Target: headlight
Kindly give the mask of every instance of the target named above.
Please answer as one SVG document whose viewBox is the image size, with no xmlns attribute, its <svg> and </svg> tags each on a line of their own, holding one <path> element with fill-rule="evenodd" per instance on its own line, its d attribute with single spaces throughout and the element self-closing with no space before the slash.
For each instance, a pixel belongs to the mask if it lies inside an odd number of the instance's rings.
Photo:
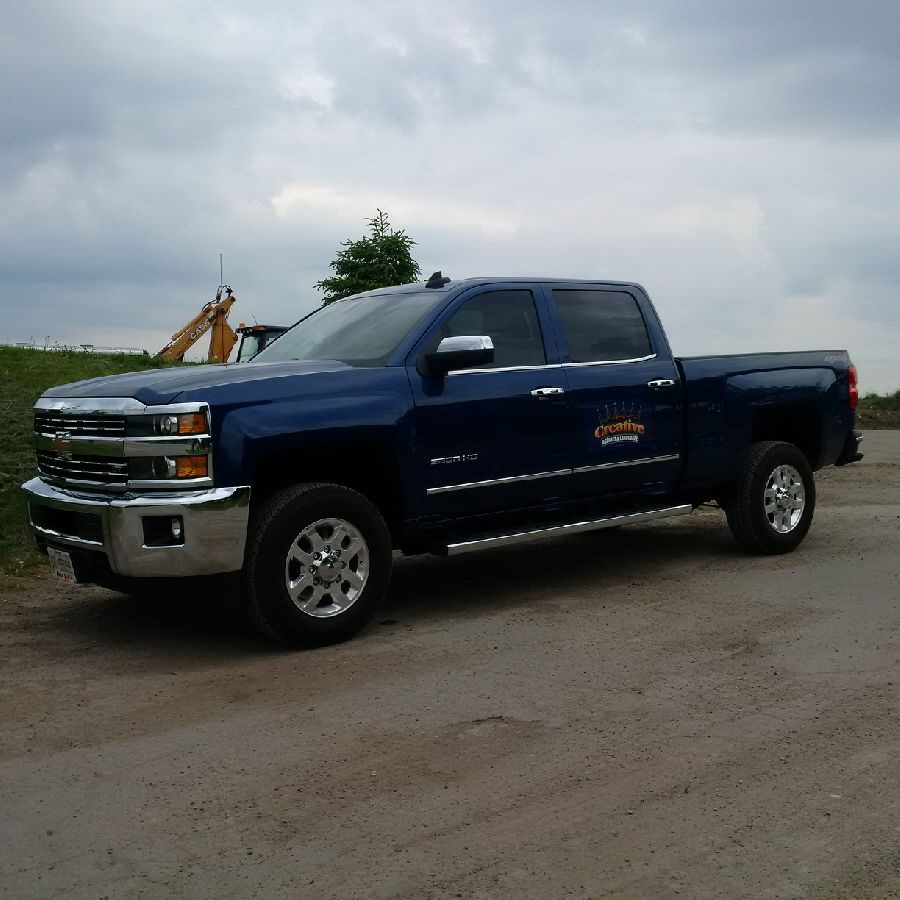
<svg viewBox="0 0 900 900">
<path fill-rule="evenodd" d="M 126 421 L 125 454 L 128 460 L 129 485 L 138 488 L 155 488 L 178 489 L 179 483 L 183 486 L 211 484 L 213 471 L 210 411 L 205 403 L 181 403 L 168 406 L 148 407 L 146 413 L 129 415 Z"/>
<path fill-rule="evenodd" d="M 203 434 L 207 431 L 207 422 L 205 414 L 201 412 L 179 414 L 168 414 L 155 417 L 154 430 L 156 434 L 169 436 Z"/>
</svg>

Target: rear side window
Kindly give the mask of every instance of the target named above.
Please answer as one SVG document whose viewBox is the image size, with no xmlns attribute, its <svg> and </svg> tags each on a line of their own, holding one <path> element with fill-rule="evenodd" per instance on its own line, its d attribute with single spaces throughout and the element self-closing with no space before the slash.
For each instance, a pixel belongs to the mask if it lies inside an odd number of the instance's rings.
<svg viewBox="0 0 900 900">
<path fill-rule="evenodd" d="M 539 322 L 531 290 L 502 290 L 482 293 L 464 302 L 441 328 L 440 338 L 465 335 L 488 336 L 492 339 L 495 353 L 493 367 L 537 366 L 545 364 L 546 358 Z"/>
<path fill-rule="evenodd" d="M 650 341 L 640 309 L 634 297 L 629 293 L 612 291 L 559 289 L 552 292 L 561 317 L 569 346 L 572 362 L 592 362 L 637 359 L 651 355 Z"/>
</svg>

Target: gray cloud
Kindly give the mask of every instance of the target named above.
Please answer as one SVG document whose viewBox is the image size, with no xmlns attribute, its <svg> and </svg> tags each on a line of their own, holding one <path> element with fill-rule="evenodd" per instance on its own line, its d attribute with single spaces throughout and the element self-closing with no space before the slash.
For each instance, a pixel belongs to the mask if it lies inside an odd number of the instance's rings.
<svg viewBox="0 0 900 900">
<path fill-rule="evenodd" d="M 235 318 L 290 322 L 319 301 L 311 285 L 324 275 L 340 239 L 359 235 L 377 204 L 416 239 L 423 269 L 442 268 L 454 274 L 565 274 L 641 279 L 653 293 L 678 352 L 709 352 L 849 345 L 867 390 L 900 386 L 893 348 L 897 344 L 900 112 L 900 7 L 886 2 L 755 3 L 575 2 L 559 7 L 536 1 L 450 4 L 192 3 L 13 2 L 6 4 L 0 46 L 0 78 L 5 87 L 0 125 L 0 293 L 7 341 L 49 334 L 60 341 L 138 344 L 155 351 L 215 290 L 220 250 L 239 298 Z"/>
</svg>

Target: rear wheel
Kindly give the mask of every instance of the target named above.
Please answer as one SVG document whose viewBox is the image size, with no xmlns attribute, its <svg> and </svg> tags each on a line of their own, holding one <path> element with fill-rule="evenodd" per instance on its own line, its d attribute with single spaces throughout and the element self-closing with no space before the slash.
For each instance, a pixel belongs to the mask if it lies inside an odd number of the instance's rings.
<svg viewBox="0 0 900 900">
<path fill-rule="evenodd" d="M 369 621 L 387 592 L 391 568 L 391 544 L 389 532 L 378 510 L 363 496 L 345 487 L 327 484 L 303 484 L 279 491 L 268 499 L 252 520 L 248 541 L 243 580 L 245 604 L 252 623 L 267 636 L 293 646 L 313 646 L 337 642 L 353 636 Z"/>
<path fill-rule="evenodd" d="M 802 452 L 794 445 L 781 442 L 760 442 L 752 445 L 742 473 L 725 503 L 728 524 L 735 538 L 742 547 L 752 552 L 766 554 L 777 554 L 791 551 L 802 542 L 812 522 L 816 500 L 815 483 L 811 467 Z"/>
</svg>

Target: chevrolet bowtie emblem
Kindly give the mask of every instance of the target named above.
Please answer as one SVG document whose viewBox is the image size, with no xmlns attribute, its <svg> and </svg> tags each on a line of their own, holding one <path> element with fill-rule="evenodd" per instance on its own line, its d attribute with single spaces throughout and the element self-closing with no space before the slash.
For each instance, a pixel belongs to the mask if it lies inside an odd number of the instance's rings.
<svg viewBox="0 0 900 900">
<path fill-rule="evenodd" d="M 57 431 L 54 436 L 53 445 L 53 449 L 62 457 L 69 460 L 72 456 L 71 451 L 71 441 L 67 432 L 61 431 Z"/>
</svg>

